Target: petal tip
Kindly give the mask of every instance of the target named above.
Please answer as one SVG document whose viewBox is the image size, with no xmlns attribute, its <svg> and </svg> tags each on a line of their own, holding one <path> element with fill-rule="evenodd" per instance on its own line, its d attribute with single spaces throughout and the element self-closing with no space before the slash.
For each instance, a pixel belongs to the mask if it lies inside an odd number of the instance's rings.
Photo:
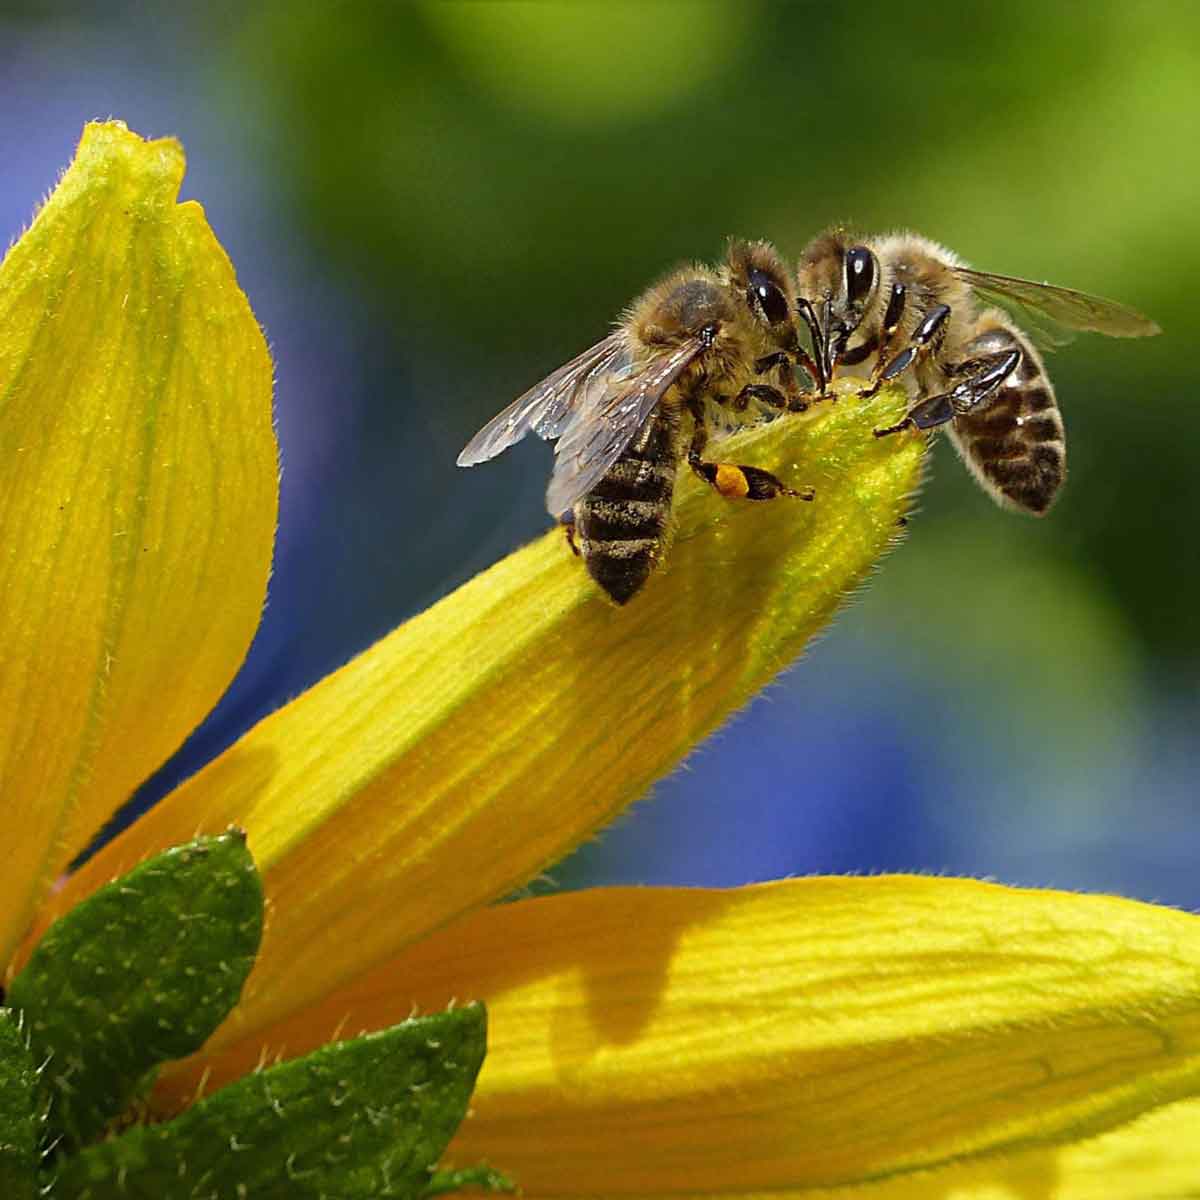
<svg viewBox="0 0 1200 1200">
<path fill-rule="evenodd" d="M 120 163 L 143 178 L 157 180 L 158 186 L 153 190 L 167 193 L 173 201 L 178 193 L 186 168 L 186 157 L 181 143 L 174 137 L 147 139 L 130 130 L 123 120 L 113 120 L 85 123 L 73 165 L 111 170 L 115 164 Z"/>
</svg>

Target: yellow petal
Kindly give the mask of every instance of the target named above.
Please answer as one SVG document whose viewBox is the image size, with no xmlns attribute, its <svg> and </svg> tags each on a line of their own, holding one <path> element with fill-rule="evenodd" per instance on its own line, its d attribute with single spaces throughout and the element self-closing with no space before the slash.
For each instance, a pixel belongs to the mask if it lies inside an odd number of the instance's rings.
<svg viewBox="0 0 1200 1200">
<path fill-rule="evenodd" d="M 1189 1101 L 1168 1106 L 1110 1132 L 1073 1145 L 1021 1152 L 998 1159 L 991 1157 L 927 1173 L 906 1174 L 884 1182 L 837 1190 L 838 1200 L 1012 1200 L 1180 1200 L 1200 1194 L 1200 1101 Z"/>
<path fill-rule="evenodd" d="M 277 466 L 270 407 L 271 368 L 263 337 L 198 204 L 176 204 L 185 158 L 174 140 L 144 142 L 117 122 L 87 126 L 75 160 L 33 223 L 0 266 L 0 442 L 4 456 L 0 533 L 4 564 L 0 585 L 0 769 L 7 812 L 0 924 L 0 962 L 26 927 L 38 889 L 80 849 L 131 790 L 169 755 L 214 704 L 239 666 L 256 626 L 265 592 L 277 502 Z"/>
<path fill-rule="evenodd" d="M 816 502 L 734 503 L 688 478 L 677 506 L 679 532 L 665 568 L 627 608 L 617 609 L 600 596 L 557 531 L 518 551 L 400 629 L 259 726 L 150 813 L 84 870 L 76 888 L 90 888 L 149 850 L 234 822 L 245 828 L 277 916 L 268 926 L 259 962 L 238 1011 L 245 1030 L 276 1020 L 461 913 L 521 885 L 642 794 L 718 724 L 792 660 L 888 546 L 920 472 L 923 438 L 873 439 L 872 426 L 902 408 L 904 396 L 892 394 L 881 407 L 845 400 L 810 420 L 781 420 L 730 445 L 727 454 L 778 470 L 788 482 L 816 485 Z"/>
<path fill-rule="evenodd" d="M 814 1188 L 845 1188 L 961 1163 L 972 1156 L 1046 1148 L 1096 1134 L 1200 1088 L 1200 918 L 1128 900 L 1006 888 L 967 880 L 884 877 L 872 879 L 806 879 L 735 890 L 611 889 L 520 902 L 472 915 L 324 1001 L 319 1008 L 268 1031 L 267 1053 L 297 1054 L 334 1032 L 387 1025 L 415 1005 L 431 1011 L 452 999 L 487 1001 L 490 1050 L 467 1121 L 450 1152 L 454 1162 L 485 1160 L 514 1176 L 530 1196 L 788 1195 Z M 264 1043 L 253 1039 L 169 1069 L 158 1098 L 168 1104 L 188 1097 L 207 1065 L 210 1088 L 255 1064 Z"/>
</svg>

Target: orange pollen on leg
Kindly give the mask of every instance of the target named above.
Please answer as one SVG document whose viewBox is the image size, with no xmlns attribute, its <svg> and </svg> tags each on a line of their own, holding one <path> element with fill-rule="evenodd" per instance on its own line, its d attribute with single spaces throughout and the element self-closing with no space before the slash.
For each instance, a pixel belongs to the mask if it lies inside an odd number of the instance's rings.
<svg viewBox="0 0 1200 1200">
<path fill-rule="evenodd" d="M 724 496 L 732 498 L 743 498 L 749 493 L 749 483 L 744 473 L 738 467 L 728 464 L 718 464 L 716 471 L 715 482 L 716 489 Z"/>
</svg>

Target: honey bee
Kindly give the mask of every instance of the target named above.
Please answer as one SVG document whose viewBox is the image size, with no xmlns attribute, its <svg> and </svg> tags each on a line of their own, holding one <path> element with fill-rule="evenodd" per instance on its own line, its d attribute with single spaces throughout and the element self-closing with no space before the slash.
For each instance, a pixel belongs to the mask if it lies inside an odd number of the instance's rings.
<svg viewBox="0 0 1200 1200">
<path fill-rule="evenodd" d="M 771 244 L 733 240 L 721 267 L 687 266 L 668 275 L 631 304 L 613 333 L 547 376 L 486 424 L 457 457 L 458 466 L 469 466 L 491 459 L 532 431 L 555 444 L 555 462 L 546 497 L 548 512 L 565 525 L 571 548 L 583 558 L 588 573 L 618 606 L 626 603 L 639 591 L 661 558 L 667 544 L 677 467 L 682 459 L 722 496 L 761 501 L 787 495 L 812 500 L 812 489 L 792 490 L 768 470 L 703 458 L 710 432 L 720 431 L 726 413 L 735 421 L 764 410 L 802 412 L 808 405 L 796 379 L 795 364 L 817 369 L 799 341 L 794 281 Z M 691 425 L 685 451 L 685 422 Z"/>
<path fill-rule="evenodd" d="M 1065 479 L 1065 434 L 1053 387 L 1034 342 L 996 303 L 1010 305 L 1071 331 L 1094 331 L 1118 338 L 1159 334 L 1159 326 L 1130 307 L 1071 289 L 970 269 L 946 248 L 913 233 L 901 233 L 856 240 L 838 229 L 819 235 L 803 253 L 798 274 L 799 309 L 811 332 L 820 390 L 840 367 L 860 365 L 875 356 L 862 397 L 874 395 L 882 385 L 911 372 L 917 387 L 916 401 L 900 423 L 874 432 L 879 438 L 908 429 L 926 430 L 945 425 L 955 448 L 981 486 L 1001 505 L 1037 515 L 1046 514 Z"/>
</svg>

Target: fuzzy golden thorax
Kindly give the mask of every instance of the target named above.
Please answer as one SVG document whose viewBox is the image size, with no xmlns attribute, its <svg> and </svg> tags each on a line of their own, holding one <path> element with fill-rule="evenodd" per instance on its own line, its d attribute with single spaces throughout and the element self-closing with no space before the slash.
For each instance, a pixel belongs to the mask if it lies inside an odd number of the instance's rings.
<svg viewBox="0 0 1200 1200">
<path fill-rule="evenodd" d="M 880 264 L 878 292 L 870 314 L 870 329 L 865 319 L 859 331 L 865 337 L 876 331 L 893 284 L 903 284 L 907 292 L 904 319 L 899 328 L 897 340 L 901 345 L 927 312 L 941 304 L 949 305 L 953 315 L 944 343 L 945 353 L 955 358 L 962 343 L 969 335 L 978 316 L 979 309 L 970 287 L 954 270 L 962 264 L 953 252 L 927 238 L 908 232 L 897 232 L 867 242 Z"/>
</svg>

